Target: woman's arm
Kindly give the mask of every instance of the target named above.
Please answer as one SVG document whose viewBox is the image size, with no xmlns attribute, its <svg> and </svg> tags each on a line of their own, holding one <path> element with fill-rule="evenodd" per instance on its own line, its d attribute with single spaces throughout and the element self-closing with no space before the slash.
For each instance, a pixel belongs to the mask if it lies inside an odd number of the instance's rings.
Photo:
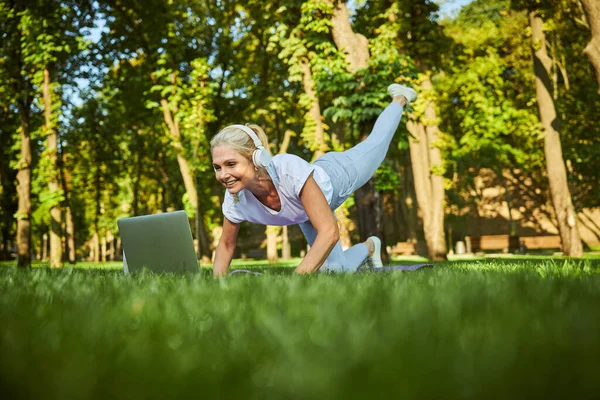
<svg viewBox="0 0 600 400">
<path fill-rule="evenodd" d="M 318 185 L 311 174 L 307 180 L 300 194 L 300 198 L 311 223 L 317 232 L 316 239 L 305 257 L 296 269 L 296 273 L 303 274 L 308 274 L 316 271 L 321 267 L 339 239 L 339 231 L 337 223 L 326 199 Z"/>
<path fill-rule="evenodd" d="M 237 237 L 240 225 L 240 224 L 231 222 L 225 216 L 224 218 L 222 235 L 216 249 L 213 270 L 213 276 L 218 277 L 224 276 L 226 275 L 233 256 L 234 251 L 236 247 Z"/>
</svg>

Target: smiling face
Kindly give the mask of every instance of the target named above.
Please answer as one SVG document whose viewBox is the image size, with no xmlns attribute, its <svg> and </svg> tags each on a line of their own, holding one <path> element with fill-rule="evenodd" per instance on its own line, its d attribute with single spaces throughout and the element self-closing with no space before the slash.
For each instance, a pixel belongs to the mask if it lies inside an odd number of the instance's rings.
<svg viewBox="0 0 600 400">
<path fill-rule="evenodd" d="M 213 165 L 217 180 L 225 186 L 231 194 L 236 194 L 241 190 L 247 187 L 256 177 L 256 172 L 252 161 L 242 155 L 229 145 L 223 144 L 214 147 L 212 151 Z"/>
</svg>

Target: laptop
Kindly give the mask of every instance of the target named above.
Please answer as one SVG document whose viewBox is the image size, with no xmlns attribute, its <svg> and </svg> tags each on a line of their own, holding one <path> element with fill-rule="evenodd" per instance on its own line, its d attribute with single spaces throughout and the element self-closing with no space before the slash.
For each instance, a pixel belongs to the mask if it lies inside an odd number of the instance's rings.
<svg viewBox="0 0 600 400">
<path fill-rule="evenodd" d="M 194 247 L 188 217 L 184 210 L 165 213 L 118 219 L 118 225 L 123 247 L 124 273 L 128 274 L 146 269 L 153 272 L 164 272 L 181 273 L 188 272 L 195 273 L 199 272 L 199 266 Z"/>
</svg>

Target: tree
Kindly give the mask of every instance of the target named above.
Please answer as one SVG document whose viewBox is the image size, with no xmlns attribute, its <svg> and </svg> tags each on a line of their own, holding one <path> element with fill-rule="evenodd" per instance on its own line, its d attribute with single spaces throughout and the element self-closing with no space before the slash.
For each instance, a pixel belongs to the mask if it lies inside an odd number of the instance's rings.
<svg viewBox="0 0 600 400">
<path fill-rule="evenodd" d="M 589 26 L 592 36 L 591 40 L 585 48 L 584 51 L 590 61 L 594 67 L 598 84 L 598 92 L 600 95 L 600 2 L 597 0 L 581 0 L 585 9 Z"/>
<path fill-rule="evenodd" d="M 61 208 L 62 194 L 59 185 L 60 166 L 58 162 L 58 121 L 61 107 L 60 72 L 68 71 L 74 74 L 79 65 L 72 56 L 75 51 L 81 50 L 83 29 L 92 24 L 91 8 L 89 4 L 73 0 L 68 2 L 46 2 L 32 1 L 3 3 L 1 13 L 6 23 L 10 36 L 3 47 L 7 60 L 7 75 L 11 82 L 13 95 L 11 101 L 17 107 L 21 120 L 21 138 L 22 155 L 18 164 L 19 198 L 20 206 L 16 216 L 18 221 L 17 240 L 20 249 L 18 262 L 20 266 L 29 264 L 29 258 L 31 235 L 31 222 L 32 186 L 33 182 L 39 182 L 47 187 L 44 191 L 39 184 L 34 189 L 38 192 L 42 207 L 47 209 L 52 216 L 42 218 L 51 222 L 51 266 L 60 266 L 62 262 L 61 217 Z M 32 140 L 37 144 L 38 133 L 47 139 L 44 147 L 44 153 L 40 158 L 41 165 L 34 165 L 38 174 L 32 181 L 32 169 L 36 160 L 32 151 Z M 38 117 L 37 110 L 44 110 L 44 128 L 38 132 L 31 122 Z"/>
<path fill-rule="evenodd" d="M 370 57 L 367 38 L 362 34 L 354 32 L 350 20 L 346 4 L 341 1 L 327 1 L 333 8 L 331 15 L 331 33 L 334 42 L 339 52 L 344 55 L 348 67 L 348 71 L 353 74 L 368 67 Z M 358 207 L 359 219 L 360 240 L 363 241 L 373 234 L 383 239 L 383 216 L 381 198 L 375 187 L 375 182 L 372 178 L 367 184 L 355 192 L 355 202 Z M 367 128 L 363 125 L 361 135 L 365 138 Z M 384 259 L 388 258 L 384 245 L 383 247 Z"/>
<path fill-rule="evenodd" d="M 506 232 L 516 236 L 517 230 L 516 222 L 512 218 L 512 209 L 524 203 L 524 194 L 515 187 L 515 176 L 524 175 L 542 182 L 543 154 L 540 150 L 541 129 L 538 122 L 537 111 L 531 104 L 536 97 L 531 83 L 533 76 L 529 64 L 530 44 L 526 39 L 515 33 L 526 29 L 529 23 L 525 12 L 511 11 L 508 1 L 483 2 L 475 1 L 462 9 L 457 18 L 445 24 L 446 34 L 454 40 L 444 60 L 445 76 L 438 78 L 441 113 L 448 139 L 447 154 L 449 172 L 457 177 L 448 193 L 453 210 L 460 210 L 473 204 L 478 216 L 483 198 L 479 196 L 480 190 L 477 183 L 490 169 L 495 175 L 495 180 L 491 184 L 503 186 L 509 219 Z"/>
<path fill-rule="evenodd" d="M 298 104 L 306 111 L 301 136 L 306 148 L 312 152 L 312 159 L 316 160 L 332 147 L 336 150 L 342 150 L 338 141 L 332 141 L 332 146 L 328 146 L 327 142 L 329 138 L 326 132 L 330 128 L 325 124 L 321 109 L 321 102 L 317 89 L 313 69 L 318 68 L 324 63 L 322 49 L 329 41 L 328 35 L 331 21 L 324 16 L 331 14 L 330 7 L 319 2 L 311 1 L 302 2 L 299 10 L 294 10 L 292 5 L 285 8 L 286 13 L 285 24 L 278 25 L 276 40 L 281 43 L 281 50 L 279 55 L 289 67 L 289 74 L 288 81 L 293 82 L 301 82 L 304 92 L 300 97 Z M 345 203 L 335 211 L 340 233 L 340 241 L 343 248 L 351 247 L 348 213 L 347 208 L 349 203 Z M 297 14 L 299 11 L 302 17 L 298 20 L 288 16 Z"/>
<path fill-rule="evenodd" d="M 446 248 L 444 222 L 445 187 L 444 180 L 445 167 L 442 155 L 442 138 L 440 133 L 436 92 L 431 78 L 438 71 L 441 60 L 439 48 L 447 48 L 449 43 L 437 21 L 438 6 L 434 2 L 426 1 L 402 1 L 392 6 L 388 12 L 389 23 L 398 27 L 399 44 L 404 52 L 413 59 L 420 74 L 416 83 L 421 87 L 420 98 L 415 105 L 415 119 L 406 123 L 409 133 L 410 153 L 417 201 L 423 218 L 423 226 L 429 258 L 435 260 L 446 259 Z"/>
<path fill-rule="evenodd" d="M 409 120 L 406 126 L 410 134 L 409 139 L 410 158 L 414 180 L 415 192 L 423 220 L 423 229 L 430 259 L 442 259 L 446 257 L 444 225 L 444 208 L 445 194 L 443 178 L 445 167 L 442 155 L 436 94 L 433 88 L 432 77 L 440 70 L 440 48 L 450 47 L 437 20 L 437 6 L 434 2 L 426 1 L 401 1 L 367 2 L 362 13 L 358 14 L 357 26 L 370 35 L 388 36 L 390 44 L 396 46 L 402 55 L 411 59 L 419 73 L 418 79 L 412 79 L 409 84 L 418 86 L 419 98 L 413 107 L 414 113 L 408 115 Z"/>
<path fill-rule="evenodd" d="M 185 118 L 182 109 L 182 103 L 189 92 L 191 71 L 198 67 L 192 64 L 215 54 L 211 54 L 215 34 L 213 24 L 206 22 L 212 18 L 223 18 L 218 15 L 210 15 L 210 6 L 204 3 L 190 2 L 169 3 L 159 2 L 141 5 L 134 1 L 107 1 L 103 5 L 103 12 L 109 17 L 108 24 L 111 31 L 103 37 L 105 54 L 113 59 L 134 58 L 147 65 L 145 69 L 153 85 L 146 105 L 159 109 L 163 116 L 172 145 L 177 150 L 176 157 L 186 190 L 186 200 L 196 218 L 198 249 L 199 253 L 207 262 L 210 256 L 210 244 L 203 216 L 198 207 L 200 201 L 195 176 L 195 169 L 192 164 L 193 154 L 191 132 L 182 131 L 181 121 Z M 234 14 L 233 8 L 225 13 L 229 18 Z M 208 124 L 209 118 L 202 122 Z"/>
<path fill-rule="evenodd" d="M 61 111 L 60 84 L 66 80 L 65 75 L 76 74 L 78 65 L 75 59 L 85 47 L 83 39 L 83 30 L 92 25 L 93 19 L 92 10 L 88 3 L 75 1 L 65 2 L 43 2 L 39 4 L 33 2 L 28 10 L 22 14 L 21 20 L 22 28 L 29 33 L 22 42 L 26 61 L 34 70 L 33 83 L 41 92 L 44 115 L 43 134 L 46 138 L 45 149 L 41 159 L 40 171 L 44 176 L 48 189 L 43 196 L 44 206 L 50 209 L 50 267 L 62 267 L 63 246 L 62 241 L 62 206 L 64 195 L 60 182 L 61 168 L 58 155 L 59 151 L 59 118 Z"/>
<path fill-rule="evenodd" d="M 544 145 L 548 178 L 552 199 L 562 243 L 563 253 L 568 256 L 581 256 L 583 252 L 582 244 L 579 235 L 577 224 L 577 217 L 572 203 L 563 156 L 559 130 L 559 124 L 552 94 L 553 89 L 551 77 L 552 62 L 546 50 L 546 39 L 543 28 L 543 21 L 538 10 L 532 10 L 529 14 L 532 33 L 532 45 L 534 56 L 534 65 L 537 103 L 539 107 L 540 119 L 544 129 L 545 141 Z"/>
<path fill-rule="evenodd" d="M 12 249 L 12 245 L 14 234 L 14 215 L 17 211 L 16 207 L 17 197 L 16 188 L 14 183 L 16 179 L 16 171 L 10 166 L 17 157 L 17 152 L 18 148 L 15 148 L 18 137 L 17 133 L 19 124 L 18 116 L 13 108 L 9 106 L 8 101 L 4 96 L 8 94 L 4 89 L 0 89 L 0 260 L 9 260 Z"/>
<path fill-rule="evenodd" d="M 422 109 L 418 121 L 407 121 L 407 128 L 411 135 L 409 136 L 410 150 L 416 197 L 423 219 L 423 225 L 429 258 L 435 260 L 446 259 L 445 233 L 444 226 L 444 204 L 445 196 L 443 176 L 444 172 L 440 146 L 440 135 L 434 102 L 431 97 L 433 93 L 433 88 L 431 80 L 427 74 L 421 74 L 421 105 Z"/>
<path fill-rule="evenodd" d="M 19 116 L 19 130 L 20 152 L 19 160 L 14 167 L 17 169 L 17 179 L 18 209 L 15 215 L 17 222 L 17 266 L 22 267 L 30 267 L 31 259 L 31 180 L 32 157 L 31 134 L 31 122 L 32 94 L 33 90 L 31 76 L 27 70 L 22 47 L 23 34 L 21 20 L 22 16 L 26 11 L 21 2 L 0 3 L 0 17 L 6 33 L 3 38 L 1 47 L 2 55 L 2 75 L 3 81 L 8 83 L 6 88 L 10 88 L 9 103 L 15 105 Z"/>
<path fill-rule="evenodd" d="M 430 79 L 426 73 L 417 82 L 425 87 L 421 101 L 424 106 L 421 114 L 424 120 L 414 123 L 407 123 L 407 127 L 414 136 L 410 142 L 417 198 L 424 217 L 424 229 L 430 257 L 436 259 L 445 258 L 445 245 L 443 223 L 443 203 L 444 199 L 443 174 L 441 155 L 437 142 L 438 131 L 436 114 L 431 95 L 428 102 L 424 102 L 431 87 Z M 350 71 L 354 73 L 360 70 L 372 69 L 369 73 L 378 75 L 379 80 L 383 78 L 382 71 L 377 71 L 377 67 L 386 70 L 385 60 L 389 65 L 402 59 L 401 54 L 390 55 L 389 46 L 404 49 L 404 57 L 413 57 L 418 61 L 416 65 L 426 71 L 427 61 L 418 51 L 410 51 L 411 46 L 403 42 L 399 35 L 403 26 L 399 19 L 401 5 L 395 3 L 382 5 L 369 3 L 366 6 L 371 18 L 363 17 L 365 29 L 374 35 L 370 42 L 362 35 L 354 32 L 350 23 L 346 5 L 340 2 L 335 5 L 332 21 L 332 35 L 338 49 L 345 52 Z M 367 185 L 362 189 L 356 192 L 357 204 L 370 204 L 371 211 L 359 216 L 359 225 L 363 226 L 368 222 L 374 222 L 378 236 L 382 236 L 382 222 L 381 200 L 379 194 L 367 189 Z M 396 70 L 389 76 L 388 82 L 398 79 L 411 79 L 411 72 Z M 417 6 L 417 14 L 425 14 L 421 6 Z M 422 17 L 431 19 L 428 13 Z M 369 43 L 373 54 L 369 54 Z M 406 24 L 412 21 L 402 21 Z"/>
</svg>

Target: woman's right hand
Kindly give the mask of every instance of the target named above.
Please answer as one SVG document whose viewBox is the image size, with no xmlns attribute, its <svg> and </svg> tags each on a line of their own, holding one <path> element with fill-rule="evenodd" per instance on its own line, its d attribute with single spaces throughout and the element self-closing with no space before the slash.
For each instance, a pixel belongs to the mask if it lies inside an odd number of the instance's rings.
<svg viewBox="0 0 600 400">
<path fill-rule="evenodd" d="M 237 245 L 237 237 L 239 230 L 240 224 L 231 222 L 225 216 L 224 219 L 222 235 L 215 251 L 215 258 L 213 268 L 213 276 L 216 278 L 225 276 L 227 272 Z"/>
</svg>

